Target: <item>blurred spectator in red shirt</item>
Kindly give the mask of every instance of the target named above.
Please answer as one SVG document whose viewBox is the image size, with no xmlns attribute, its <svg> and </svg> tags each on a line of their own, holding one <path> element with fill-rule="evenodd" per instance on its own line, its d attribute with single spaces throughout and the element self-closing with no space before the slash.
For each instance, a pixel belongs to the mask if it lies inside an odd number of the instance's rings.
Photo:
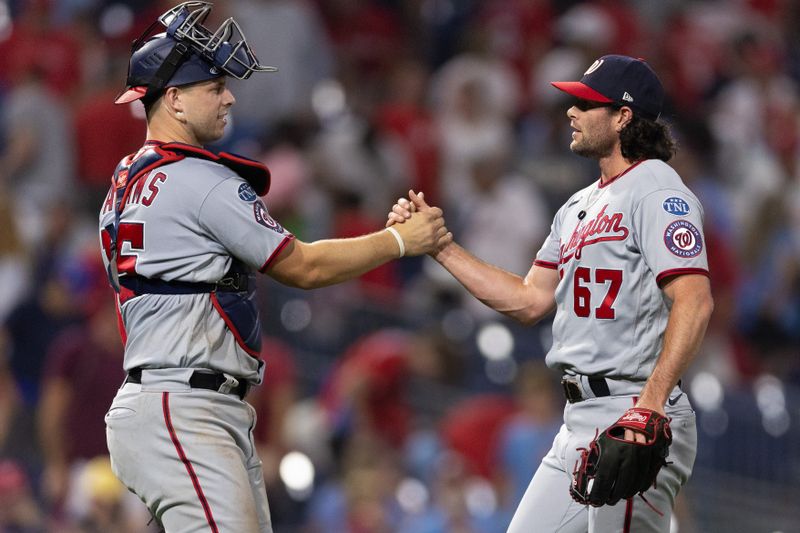
<svg viewBox="0 0 800 533">
<path fill-rule="evenodd" d="M 387 67 L 403 48 L 406 43 L 403 33 L 403 28 L 398 16 L 394 11 L 378 2 L 366 0 L 330 0 L 319 3 L 321 13 L 342 68 L 347 71 L 354 70 L 361 78 L 368 80 L 380 74 L 385 74 Z"/>
<path fill-rule="evenodd" d="M 34 496 L 28 476 L 20 465 L 10 460 L 1 460 L 0 465 L 0 532 L 39 533 L 45 531 L 44 514 Z"/>
<path fill-rule="evenodd" d="M 448 382 L 461 374 L 450 347 L 436 331 L 411 332 L 398 329 L 386 328 L 369 333 L 356 340 L 345 352 L 323 386 L 320 401 L 329 418 L 335 446 L 362 434 L 380 438 L 396 449 L 402 446 L 412 427 L 416 413 L 407 397 L 409 382 L 412 376 L 435 383 Z M 427 392 L 422 388 L 415 388 L 415 400 L 424 403 Z"/>
<path fill-rule="evenodd" d="M 362 433 L 378 435 L 392 445 L 401 445 L 407 434 L 411 419 L 411 411 L 403 397 L 403 386 L 408 373 L 408 362 L 407 355 L 411 346 L 411 334 L 398 330 L 382 330 L 361 338 L 348 348 L 330 377 L 322 393 L 322 403 L 331 418 L 334 431 L 345 437 Z"/>
<path fill-rule="evenodd" d="M 695 116 L 703 111 L 702 107 L 720 81 L 725 60 L 723 44 L 720 39 L 719 31 L 710 31 L 708 17 L 697 16 L 696 8 L 688 7 L 670 16 L 664 23 L 661 54 L 664 67 L 658 71 L 662 73 L 662 81 L 676 108 L 681 114 L 688 117 Z"/>
<path fill-rule="evenodd" d="M 146 128 L 144 116 L 137 116 L 132 113 L 133 107 L 114 104 L 114 99 L 123 86 L 127 70 L 127 52 L 124 57 L 118 56 L 113 58 L 102 84 L 93 88 L 81 101 L 77 106 L 74 113 L 74 124 L 77 149 L 77 179 L 90 194 L 85 207 L 92 212 L 96 211 L 108 190 L 111 176 L 120 160 L 124 155 L 135 152 L 141 145 L 141 140 Z"/>
<path fill-rule="evenodd" d="M 400 60 L 393 66 L 388 83 L 388 98 L 375 112 L 375 122 L 380 133 L 393 136 L 399 140 L 402 147 L 406 150 L 411 163 L 410 188 L 425 193 L 426 200 L 431 205 L 440 205 L 439 163 L 440 141 L 436 124 L 426 102 L 429 73 L 422 63 L 411 60 Z"/>
<path fill-rule="evenodd" d="M 495 481 L 498 473 L 497 462 L 497 448 L 502 429 L 506 423 L 519 409 L 511 395 L 499 394 L 481 394 L 469 398 L 452 407 L 444 416 L 441 431 L 444 444 L 463 458 L 469 471 L 488 480 Z"/>
<path fill-rule="evenodd" d="M 56 28 L 51 24 L 51 0 L 24 0 L 21 12 L 13 22 L 11 33 L 4 41 L 0 42 L 0 76 L 5 84 L 11 84 L 33 65 L 40 70 L 43 79 L 48 87 L 62 97 L 71 97 L 78 88 L 82 77 L 80 65 L 80 48 L 78 42 L 68 29 Z"/>
<path fill-rule="evenodd" d="M 554 11 L 550 1 L 543 0 L 490 0 L 477 10 L 472 24 L 486 32 L 487 43 L 493 54 L 504 59 L 517 73 L 524 92 L 528 94 L 531 89 L 529 85 L 531 80 L 532 68 L 552 46 L 553 38 Z"/>
</svg>

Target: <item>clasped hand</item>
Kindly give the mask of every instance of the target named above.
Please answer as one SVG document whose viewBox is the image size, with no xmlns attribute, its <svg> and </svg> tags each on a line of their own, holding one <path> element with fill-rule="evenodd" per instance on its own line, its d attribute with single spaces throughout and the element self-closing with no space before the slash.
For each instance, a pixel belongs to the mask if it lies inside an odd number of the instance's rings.
<svg viewBox="0 0 800 533">
<path fill-rule="evenodd" d="M 427 253 L 435 256 L 438 252 L 453 241 L 453 234 L 446 228 L 442 209 L 427 204 L 424 198 L 424 193 L 410 190 L 408 199 L 400 198 L 393 206 L 387 217 L 386 227 L 394 226 L 401 234 L 405 242 L 408 255 L 418 255 Z"/>
</svg>

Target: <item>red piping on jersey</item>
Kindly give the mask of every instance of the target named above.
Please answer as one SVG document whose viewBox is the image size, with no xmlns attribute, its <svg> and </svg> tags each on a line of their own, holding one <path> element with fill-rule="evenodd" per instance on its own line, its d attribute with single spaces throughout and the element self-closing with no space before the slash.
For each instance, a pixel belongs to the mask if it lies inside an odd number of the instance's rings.
<svg viewBox="0 0 800 533">
<path fill-rule="evenodd" d="M 626 500 L 626 507 L 625 511 L 623 529 L 623 533 L 630 533 L 631 529 L 631 525 L 633 510 L 633 502 L 634 498 L 632 497 Z"/>
<path fill-rule="evenodd" d="M 118 298 L 115 307 L 115 312 L 117 320 L 117 325 L 123 346 L 124 347 L 127 342 L 127 333 L 125 329 L 124 322 L 122 318 L 121 309 L 121 303 Z"/>
<path fill-rule="evenodd" d="M 172 152 L 166 152 L 161 150 L 160 146 L 153 146 L 153 149 L 161 155 L 163 159 L 158 160 L 141 170 L 134 176 L 130 178 L 125 187 L 125 191 L 119 205 L 120 212 L 124 209 L 129 196 L 134 187 L 131 185 L 155 168 L 174 162 L 182 160 L 184 157 Z M 115 182 L 112 187 L 117 188 L 117 184 Z"/>
<path fill-rule="evenodd" d="M 233 335 L 238 345 L 250 355 L 256 358 L 260 355 L 259 352 L 253 350 L 248 347 L 233 323 L 221 307 L 215 293 L 211 292 L 210 294 L 211 302 Z"/>
<path fill-rule="evenodd" d="M 271 264 L 272 262 L 280 253 L 295 237 L 294 235 L 287 235 L 284 239 L 276 248 L 270 256 L 265 262 L 259 270 L 260 273 L 264 273 Z"/>
<path fill-rule="evenodd" d="M 707 269 L 699 268 L 677 268 L 664 271 L 657 275 L 656 281 L 659 285 L 666 277 L 673 276 L 677 276 L 691 274 L 696 274 L 703 275 L 710 278 L 710 274 Z"/>
<path fill-rule="evenodd" d="M 217 154 L 199 147 L 177 142 L 170 142 L 160 146 L 165 150 L 175 149 L 181 151 L 194 153 L 201 157 L 231 168 L 230 164 L 225 163 L 230 162 L 238 166 L 233 169 L 254 188 L 259 196 L 265 196 L 269 191 L 271 180 L 271 174 L 268 168 L 263 164 L 257 161 L 226 152 L 221 152 Z"/>
<path fill-rule="evenodd" d="M 553 262 L 538 260 L 536 260 L 532 263 L 536 266 L 537 266 L 554 270 L 558 268 L 558 264 Z"/>
<path fill-rule="evenodd" d="M 598 188 L 603 188 L 622 177 L 623 176 L 643 162 L 645 160 L 637 161 L 620 173 L 615 176 L 611 177 L 611 178 L 603 184 L 602 179 L 598 185 Z"/>
<path fill-rule="evenodd" d="M 633 510 L 633 504 L 634 496 L 626 500 L 626 508 L 624 518 L 623 533 L 630 533 L 631 529 L 631 525 Z M 634 407 L 638 401 L 638 396 L 635 396 L 632 398 Z"/>
<path fill-rule="evenodd" d="M 193 467 L 185 454 L 172 424 L 169 406 L 169 392 L 162 392 L 162 407 L 165 423 L 180 460 L 184 465 L 190 477 L 196 493 L 199 499 L 209 525 L 213 533 L 220 533 L 216 524 L 209 505 Z"/>
</svg>

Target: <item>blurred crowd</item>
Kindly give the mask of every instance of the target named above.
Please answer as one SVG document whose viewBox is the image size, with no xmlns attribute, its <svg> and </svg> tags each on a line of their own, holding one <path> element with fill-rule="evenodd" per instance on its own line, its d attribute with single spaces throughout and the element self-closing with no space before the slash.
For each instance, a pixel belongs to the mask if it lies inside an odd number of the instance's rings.
<svg viewBox="0 0 800 533">
<path fill-rule="evenodd" d="M 442 209 L 456 240 L 485 260 L 524 275 L 558 207 L 573 192 L 598 178 L 594 163 L 570 154 L 565 97 L 548 82 L 575 79 L 600 55 L 617 52 L 646 58 L 660 76 L 670 97 L 663 117 L 679 142 L 679 155 L 671 162 L 705 206 L 705 229 L 716 311 L 693 372 L 705 372 L 732 390 L 768 373 L 789 386 L 800 386 L 800 31 L 800 4 L 790 0 L 229 0 L 218 2 L 212 17 L 237 19 L 261 62 L 280 70 L 230 84 L 237 99 L 226 135 L 213 149 L 236 152 L 265 162 L 273 172 L 272 188 L 265 200 L 272 216 L 303 240 L 356 235 L 380 229 L 391 205 L 412 187 Z M 523 329 L 480 307 L 428 257 L 392 262 L 346 285 L 305 293 L 261 278 L 260 300 L 265 326 L 266 383 L 248 397 L 259 413 L 257 432 L 276 532 L 502 532 L 559 425 L 562 402 L 556 374 L 543 366 L 550 324 Z M 124 376 L 114 301 L 99 261 L 96 216 L 117 162 L 144 142 L 145 125 L 139 105 L 113 106 L 114 95 L 123 88 L 131 41 L 175 1 L 113 0 L 0 0 L 0 341 L 0 532 L 154 532 L 147 510 L 110 473 L 102 417 Z"/>
</svg>

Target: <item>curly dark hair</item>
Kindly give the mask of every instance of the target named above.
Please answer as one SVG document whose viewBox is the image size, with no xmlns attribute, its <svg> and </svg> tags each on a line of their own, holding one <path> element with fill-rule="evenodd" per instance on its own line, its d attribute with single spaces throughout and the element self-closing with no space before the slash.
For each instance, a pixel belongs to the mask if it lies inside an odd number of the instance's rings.
<svg viewBox="0 0 800 533">
<path fill-rule="evenodd" d="M 621 152 L 624 158 L 630 161 L 636 161 L 648 159 L 659 159 L 666 162 L 674 156 L 677 148 L 676 143 L 666 125 L 634 115 L 630 123 L 620 132 Z"/>
</svg>

